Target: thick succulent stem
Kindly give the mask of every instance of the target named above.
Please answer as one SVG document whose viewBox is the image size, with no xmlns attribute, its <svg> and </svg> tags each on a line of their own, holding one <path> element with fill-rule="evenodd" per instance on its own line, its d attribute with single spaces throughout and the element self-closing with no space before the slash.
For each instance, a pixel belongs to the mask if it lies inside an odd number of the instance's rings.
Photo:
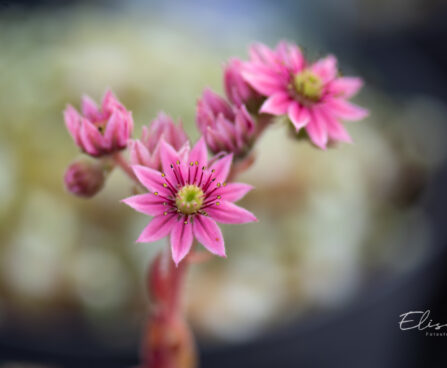
<svg viewBox="0 0 447 368">
<path fill-rule="evenodd" d="M 182 303 L 182 289 L 188 263 L 186 259 L 176 267 L 166 250 L 157 256 L 151 265 L 148 276 L 148 290 L 151 297 L 152 308 L 147 323 L 142 349 L 142 361 L 141 368 L 193 368 L 197 366 L 196 349 L 191 331 L 183 316 Z"/>
</svg>

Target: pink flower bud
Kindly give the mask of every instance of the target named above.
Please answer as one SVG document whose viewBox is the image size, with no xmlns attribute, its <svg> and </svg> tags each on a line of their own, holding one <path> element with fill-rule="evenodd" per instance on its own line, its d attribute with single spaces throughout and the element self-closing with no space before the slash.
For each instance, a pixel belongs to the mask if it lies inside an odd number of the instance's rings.
<svg viewBox="0 0 447 368">
<path fill-rule="evenodd" d="M 85 197 L 92 197 L 101 190 L 105 181 L 105 177 L 103 168 L 101 164 L 97 162 L 93 162 L 89 160 L 80 160 L 71 164 L 67 169 L 64 176 L 64 183 L 67 190 L 76 196 Z"/>
<path fill-rule="evenodd" d="M 207 88 L 203 93 L 202 98 L 198 101 L 196 118 L 198 128 L 204 137 L 209 148 L 214 153 L 225 152 L 232 153 L 237 157 L 242 157 L 248 152 L 252 145 L 255 131 L 255 122 L 244 105 L 233 108 L 221 97 Z"/>
<path fill-rule="evenodd" d="M 132 165 L 140 165 L 147 166 L 154 169 L 160 169 L 161 162 L 160 159 L 159 147 L 162 140 L 171 145 L 177 151 L 181 149 L 188 140 L 188 138 L 182 126 L 181 121 L 177 126 L 169 116 L 162 112 L 161 112 L 151 124 L 142 128 L 142 135 L 140 140 L 133 140 L 130 144 L 130 160 Z"/>
<path fill-rule="evenodd" d="M 133 121 L 131 113 L 118 101 L 111 91 L 107 91 L 103 99 L 101 108 L 98 108 L 95 102 L 89 96 L 83 96 L 82 101 L 82 114 L 79 114 L 77 110 L 69 104 L 64 112 L 65 124 L 75 143 L 80 147 L 82 151 L 94 157 L 106 155 L 126 148 L 128 140 L 132 133 L 133 127 Z"/>
<path fill-rule="evenodd" d="M 226 96 L 231 103 L 237 106 L 246 105 L 249 110 L 253 113 L 257 113 L 261 104 L 263 99 L 261 95 L 254 90 L 244 79 L 241 73 L 243 62 L 237 59 L 231 59 L 225 67 L 224 72 L 224 85 Z"/>
</svg>

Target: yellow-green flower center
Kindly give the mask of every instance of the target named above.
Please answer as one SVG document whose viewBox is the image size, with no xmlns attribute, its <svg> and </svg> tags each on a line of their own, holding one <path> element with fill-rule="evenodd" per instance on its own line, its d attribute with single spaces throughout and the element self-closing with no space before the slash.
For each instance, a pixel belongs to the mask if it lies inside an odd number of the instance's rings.
<svg viewBox="0 0 447 368">
<path fill-rule="evenodd" d="M 186 185 L 178 191 L 176 198 L 176 205 L 179 211 L 185 214 L 192 214 L 197 212 L 201 207 L 203 203 L 204 199 L 204 194 L 201 188 L 195 185 Z"/>
<path fill-rule="evenodd" d="M 316 74 L 311 71 L 307 69 L 295 75 L 293 79 L 293 86 L 297 95 L 307 100 L 313 101 L 317 101 L 321 98 L 323 86 L 323 84 L 321 80 Z"/>
</svg>

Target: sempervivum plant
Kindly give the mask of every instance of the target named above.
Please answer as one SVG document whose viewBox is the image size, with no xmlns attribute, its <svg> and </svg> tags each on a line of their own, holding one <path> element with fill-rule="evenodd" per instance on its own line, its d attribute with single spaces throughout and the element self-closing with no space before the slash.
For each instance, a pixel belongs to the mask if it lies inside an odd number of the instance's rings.
<svg viewBox="0 0 447 368">
<path fill-rule="evenodd" d="M 226 257 L 224 237 L 217 223 L 240 224 L 258 221 L 254 214 L 234 204 L 254 188 L 249 184 L 232 182 L 237 175 L 250 167 L 254 160 L 253 148 L 263 132 L 281 116 L 287 117 L 298 133 L 303 128 L 313 144 L 325 150 L 329 142 L 339 141 L 350 142 L 351 138 L 342 124 L 342 120 L 361 120 L 368 112 L 348 101 L 362 86 L 362 79 L 339 76 L 335 57 L 330 56 L 313 63 L 307 61 L 298 46 L 282 41 L 274 50 L 260 43 L 250 46 L 250 61 L 231 59 L 224 69 L 224 87 L 228 101 L 206 88 L 198 102 L 196 121 L 201 136 L 193 147 L 181 125 L 162 112 L 149 126 L 143 128 L 142 137 L 130 141 L 133 125 L 131 113 L 108 90 L 99 109 L 89 97 L 82 98 L 82 115 L 69 105 L 64 113 L 66 126 L 74 141 L 82 152 L 92 157 L 91 161 L 79 160 L 69 166 L 64 177 L 66 189 L 77 196 L 91 197 L 101 190 L 107 180 L 108 173 L 116 167 L 121 168 L 142 192 L 121 201 L 135 210 L 153 218 L 137 238 L 138 242 L 149 243 L 168 237 L 169 248 L 158 255 L 150 266 L 148 290 L 155 305 L 148 320 L 143 344 L 141 367 L 162 368 L 188 368 L 196 366 L 197 362 L 192 335 L 183 316 L 180 300 L 186 265 L 207 259 L 195 247 L 199 243 L 213 255 Z M 127 148 L 131 152 L 129 161 L 120 153 Z"/>
</svg>

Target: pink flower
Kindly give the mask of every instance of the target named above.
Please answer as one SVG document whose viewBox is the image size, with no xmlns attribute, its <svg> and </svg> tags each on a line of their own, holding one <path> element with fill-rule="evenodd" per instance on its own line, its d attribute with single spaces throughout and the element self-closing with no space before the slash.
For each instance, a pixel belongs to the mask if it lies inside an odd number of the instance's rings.
<svg viewBox="0 0 447 368">
<path fill-rule="evenodd" d="M 100 163 L 88 161 L 84 159 L 72 163 L 67 169 L 64 176 L 64 183 L 67 190 L 74 195 L 82 197 L 92 197 L 102 189 L 105 181 L 104 169 Z"/>
<path fill-rule="evenodd" d="M 82 101 L 82 115 L 80 115 L 74 107 L 68 105 L 64 113 L 65 124 L 75 143 L 86 153 L 92 156 L 97 157 L 109 154 L 125 148 L 133 129 L 133 122 L 131 113 L 118 101 L 111 91 L 107 91 L 103 99 L 101 109 L 99 109 L 94 101 L 89 96 L 83 96 Z"/>
<path fill-rule="evenodd" d="M 205 142 L 202 137 L 193 148 L 182 153 L 177 152 L 172 146 L 162 141 L 160 148 L 160 155 L 162 163 L 163 172 L 139 165 L 133 166 L 135 174 L 141 183 L 148 189 L 150 193 L 133 196 L 122 201 L 137 211 L 154 217 L 138 238 L 137 242 L 153 242 L 169 235 L 173 260 L 177 264 L 185 257 L 191 248 L 194 236 L 211 253 L 226 257 L 223 236 L 216 222 L 232 224 L 244 223 L 256 221 L 255 215 L 233 203 L 243 197 L 252 187 L 246 184 L 225 182 L 230 170 L 232 162 L 232 155 L 228 155 L 216 161 L 209 167 Z"/>
<path fill-rule="evenodd" d="M 130 146 L 130 160 L 132 165 L 141 165 L 150 167 L 158 170 L 161 168 L 160 153 L 160 144 L 162 140 L 170 144 L 177 152 L 189 140 L 182 126 L 181 122 L 177 125 L 175 125 L 172 119 L 167 115 L 163 113 L 159 113 L 159 114 L 149 127 L 144 126 L 142 130 L 142 137 L 138 140 L 131 141 Z"/>
<path fill-rule="evenodd" d="M 196 120 L 198 128 L 203 135 L 210 150 L 214 153 L 224 152 L 229 153 L 233 153 L 237 157 L 242 157 L 248 152 L 252 145 L 255 131 L 255 122 L 244 105 L 232 108 L 224 99 L 207 88 L 203 93 L 202 98 L 198 100 Z"/>
<path fill-rule="evenodd" d="M 250 49 L 250 61 L 244 63 L 242 75 L 249 84 L 257 91 L 263 95 L 268 97 L 261 107 L 260 112 L 275 115 L 288 115 L 297 132 L 304 127 L 312 142 L 324 150 L 329 140 L 351 142 L 351 138 L 341 123 L 339 119 L 355 121 L 362 119 L 368 115 L 368 111 L 347 101 L 362 87 L 362 79 L 351 77 L 339 77 L 337 67 L 337 62 L 334 56 L 329 56 L 312 64 L 308 64 L 299 48 L 285 42 L 280 42 L 274 51 L 262 44 L 255 44 Z"/>
<path fill-rule="evenodd" d="M 251 87 L 244 79 L 241 74 L 242 70 L 243 62 L 237 59 L 230 59 L 224 70 L 224 85 L 226 96 L 231 103 L 237 106 L 245 105 L 252 113 L 257 113 L 264 98 Z"/>
</svg>

